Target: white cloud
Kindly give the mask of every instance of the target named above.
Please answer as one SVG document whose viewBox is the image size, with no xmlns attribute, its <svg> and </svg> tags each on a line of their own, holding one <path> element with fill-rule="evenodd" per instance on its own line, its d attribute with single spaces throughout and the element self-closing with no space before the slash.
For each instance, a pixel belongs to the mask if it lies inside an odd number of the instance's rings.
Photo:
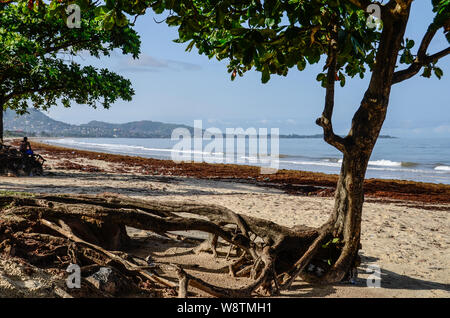
<svg viewBox="0 0 450 318">
<path fill-rule="evenodd" d="M 187 71 L 200 70 L 201 68 L 199 65 L 180 61 L 173 60 L 159 59 L 151 56 L 147 54 L 143 53 L 138 59 L 134 59 L 130 57 L 125 59 L 124 63 L 121 63 L 125 66 L 121 68 L 121 71 L 134 72 L 153 72 L 162 70 L 167 69 L 179 71 Z"/>
<path fill-rule="evenodd" d="M 436 133 L 450 133 L 450 125 L 441 125 L 437 127 L 432 130 Z"/>
</svg>

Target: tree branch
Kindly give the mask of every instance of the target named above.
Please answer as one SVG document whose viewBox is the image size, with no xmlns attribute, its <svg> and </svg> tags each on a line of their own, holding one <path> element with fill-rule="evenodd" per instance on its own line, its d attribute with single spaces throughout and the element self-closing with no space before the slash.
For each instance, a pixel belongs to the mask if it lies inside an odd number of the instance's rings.
<svg viewBox="0 0 450 318">
<path fill-rule="evenodd" d="M 32 55 L 36 58 L 37 58 L 42 55 L 57 52 L 61 50 L 66 49 L 72 46 L 79 44 L 91 42 L 94 40 L 92 38 L 88 40 L 72 41 L 71 41 L 55 46 L 49 46 L 45 48 L 44 48 L 42 52 L 36 52 Z M 2 76 L 0 76 L 0 80 L 2 80 L 2 81 L 8 77 L 4 75 L 9 73 L 6 71 L 8 71 L 13 68 L 23 66 L 27 63 L 21 62 L 20 62 L 16 64 L 12 64 L 8 67 L 2 70 L 1 71 Z"/>
<path fill-rule="evenodd" d="M 32 88 L 20 91 L 14 92 L 14 91 L 7 95 L 5 95 L 5 97 L 3 101 L 5 103 L 11 99 L 12 98 L 17 97 L 21 95 L 33 93 L 40 93 L 48 91 L 54 91 L 61 90 L 65 88 L 65 86 L 57 86 L 53 87 Z"/>
<path fill-rule="evenodd" d="M 369 0 L 348 0 L 348 2 L 350 2 L 352 4 L 365 11 L 370 4 L 372 4 L 373 3 Z"/>
<path fill-rule="evenodd" d="M 434 28 L 430 25 L 427 30 L 427 31 L 424 36 L 419 47 L 418 53 L 417 55 L 422 58 L 426 56 L 426 52 L 428 48 L 428 47 L 431 42 L 437 31 L 438 30 Z"/>
<path fill-rule="evenodd" d="M 409 7 L 413 0 L 394 0 L 402 9 L 403 10 L 407 9 Z"/>
<path fill-rule="evenodd" d="M 70 41 L 59 45 L 53 46 L 49 46 L 45 48 L 44 47 L 43 53 L 46 54 L 54 52 L 57 52 L 61 50 L 66 49 L 72 46 L 79 44 L 85 43 L 94 42 L 94 39 L 91 38 L 88 40 Z M 37 51 L 35 54 L 35 56 L 39 56 L 40 55 Z"/>
<path fill-rule="evenodd" d="M 422 40 L 418 50 L 417 57 L 410 66 L 406 69 L 399 71 L 395 72 L 393 76 L 393 80 L 392 84 L 395 84 L 401 82 L 410 78 L 417 74 L 421 69 L 424 66 L 434 62 L 447 55 L 450 54 L 450 47 L 440 51 L 432 55 L 427 55 L 427 50 L 429 46 L 437 31 L 437 30 L 430 25 Z"/>
<path fill-rule="evenodd" d="M 437 61 L 441 58 L 446 56 L 450 54 L 450 47 L 447 47 L 447 48 L 434 54 L 427 57 L 428 63 L 432 63 Z"/>
<path fill-rule="evenodd" d="M 324 132 L 324 140 L 328 143 L 336 148 L 342 152 L 345 152 L 345 147 L 344 140 L 342 137 L 335 135 L 332 126 L 332 117 L 334 105 L 335 80 L 337 64 L 337 25 L 335 24 L 332 31 L 332 37 L 329 48 L 328 59 L 325 67 L 329 66 L 328 67 L 327 76 L 327 84 L 326 91 L 325 104 L 323 112 L 321 117 L 316 120 L 316 124 L 322 127 Z"/>
</svg>

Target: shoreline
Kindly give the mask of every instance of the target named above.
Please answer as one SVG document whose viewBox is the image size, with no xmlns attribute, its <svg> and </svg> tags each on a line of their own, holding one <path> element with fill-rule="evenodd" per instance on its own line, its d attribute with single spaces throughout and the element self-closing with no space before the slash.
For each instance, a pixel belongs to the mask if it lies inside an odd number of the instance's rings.
<svg viewBox="0 0 450 318">
<path fill-rule="evenodd" d="M 117 165 L 114 172 L 122 173 L 131 172 L 136 172 L 146 175 L 156 175 L 188 177 L 211 180 L 232 181 L 254 184 L 259 186 L 277 188 L 291 194 L 330 197 L 334 195 L 334 190 L 338 179 L 338 175 L 296 170 L 289 170 L 281 169 L 276 174 L 264 175 L 260 174 L 260 168 L 255 166 L 231 164 L 191 163 L 186 162 L 178 163 L 168 160 L 113 154 L 50 145 L 37 141 L 33 141 L 33 150 L 47 158 L 65 160 L 57 169 L 69 169 L 90 172 L 101 172 L 98 167 L 77 164 L 70 160 L 79 159 L 98 160 Z M 366 179 L 364 186 L 366 199 L 377 198 L 392 200 L 405 200 L 423 203 L 450 203 L 450 185 L 390 179 Z M 10 144 L 17 145 L 19 140 L 13 139 Z"/>
</svg>

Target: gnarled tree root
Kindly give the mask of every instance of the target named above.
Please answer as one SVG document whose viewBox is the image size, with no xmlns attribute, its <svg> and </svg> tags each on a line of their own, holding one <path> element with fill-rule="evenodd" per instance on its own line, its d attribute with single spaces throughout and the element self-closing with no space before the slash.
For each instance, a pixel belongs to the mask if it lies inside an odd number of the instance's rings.
<svg viewBox="0 0 450 318">
<path fill-rule="evenodd" d="M 278 293 L 283 289 L 289 288 L 295 278 L 302 274 L 317 281 L 321 281 L 321 276 L 329 279 L 330 275 L 328 271 L 339 257 L 342 245 L 333 239 L 331 225 L 327 223 L 319 229 L 303 226 L 288 228 L 263 219 L 237 214 L 225 207 L 185 202 L 168 202 L 139 200 L 111 194 L 95 195 L 38 195 L 29 197 L 13 196 L 0 197 L 0 246 L 12 238 L 18 240 L 19 236 L 2 232 L 2 222 L 11 225 L 15 232 L 21 232 L 26 224 L 34 224 L 33 230 L 37 233 L 26 233 L 42 240 L 51 240 L 58 243 L 59 252 L 69 254 L 71 263 L 81 259 L 86 263 L 102 266 L 114 265 L 127 275 L 150 281 L 156 285 L 172 288 L 177 288 L 176 284 L 150 273 L 150 267 L 137 264 L 137 261 L 125 253 L 116 251 L 126 249 L 130 240 L 126 233 L 126 226 L 165 235 L 172 231 L 203 231 L 211 236 L 195 250 L 199 251 L 210 249 L 216 257 L 216 244 L 228 244 L 236 249 L 238 257 L 229 267 L 231 276 L 250 276 L 255 281 L 244 288 L 232 289 L 215 286 L 191 275 L 179 266 L 174 266 L 180 281 L 179 288 L 179 296 L 188 296 L 188 285 L 217 297 L 250 297 L 259 289 L 270 294 Z M 322 272 L 307 270 L 311 266 Z"/>
</svg>

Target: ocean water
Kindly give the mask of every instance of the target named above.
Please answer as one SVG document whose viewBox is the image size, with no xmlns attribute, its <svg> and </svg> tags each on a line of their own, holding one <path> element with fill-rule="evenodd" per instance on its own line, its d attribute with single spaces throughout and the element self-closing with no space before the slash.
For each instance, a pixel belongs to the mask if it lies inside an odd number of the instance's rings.
<svg viewBox="0 0 450 318">
<path fill-rule="evenodd" d="M 372 154 L 365 178 L 397 179 L 437 183 L 450 184 L 450 138 L 397 138 L 395 139 L 379 139 Z M 279 169 L 285 169 L 311 171 L 332 174 L 339 174 L 342 157 L 341 153 L 320 139 L 279 139 L 279 155 L 278 161 Z M 56 138 L 44 140 L 45 143 L 79 149 L 94 151 L 154 158 L 159 159 L 171 159 L 174 151 L 173 146 L 179 142 L 168 139 L 139 139 L 117 138 Z M 216 149 L 211 153 L 204 148 L 211 141 L 204 141 L 201 151 L 186 150 L 180 153 L 186 161 L 194 160 L 210 162 L 214 160 L 219 161 L 226 155 L 226 149 Z M 262 159 L 260 163 L 249 155 L 247 141 L 245 153 L 237 153 L 234 163 L 252 165 L 269 165 Z M 270 154 L 270 138 L 268 141 Z M 196 158 L 195 154 L 202 156 Z"/>
</svg>

